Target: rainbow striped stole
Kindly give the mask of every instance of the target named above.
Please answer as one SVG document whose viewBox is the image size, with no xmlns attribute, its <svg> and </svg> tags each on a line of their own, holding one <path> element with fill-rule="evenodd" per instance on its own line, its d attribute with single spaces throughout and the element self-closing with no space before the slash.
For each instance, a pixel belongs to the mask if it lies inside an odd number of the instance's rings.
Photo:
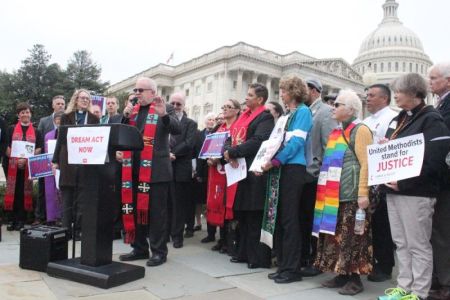
<svg viewBox="0 0 450 300">
<path fill-rule="evenodd" d="M 339 196 L 341 171 L 343 166 L 345 151 L 347 150 L 348 146 L 343 136 L 343 132 L 348 140 L 350 140 L 350 132 L 359 122 L 354 121 L 344 130 L 340 127 L 334 129 L 330 134 L 327 144 L 322 164 L 318 181 L 315 208 L 314 212 L 313 235 L 318 237 L 320 233 L 324 233 L 334 235 L 337 222 L 337 217 L 339 206 Z"/>
</svg>

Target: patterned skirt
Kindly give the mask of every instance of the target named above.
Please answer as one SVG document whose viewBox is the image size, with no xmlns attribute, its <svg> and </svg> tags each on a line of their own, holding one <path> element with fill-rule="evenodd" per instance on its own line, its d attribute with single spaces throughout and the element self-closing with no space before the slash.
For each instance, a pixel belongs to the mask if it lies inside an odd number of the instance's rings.
<svg viewBox="0 0 450 300">
<path fill-rule="evenodd" d="M 352 202 L 347 202 L 339 203 L 338 217 L 335 235 L 326 234 L 320 233 L 317 248 L 317 256 L 314 265 L 323 272 L 333 272 L 338 274 L 347 275 L 354 273 L 362 275 L 369 274 L 372 270 L 372 262 L 373 254 L 371 228 L 370 224 L 371 216 L 366 209 L 366 215 L 365 230 L 363 235 L 358 235 L 354 233 L 355 216 L 358 205 L 356 201 Z"/>
</svg>

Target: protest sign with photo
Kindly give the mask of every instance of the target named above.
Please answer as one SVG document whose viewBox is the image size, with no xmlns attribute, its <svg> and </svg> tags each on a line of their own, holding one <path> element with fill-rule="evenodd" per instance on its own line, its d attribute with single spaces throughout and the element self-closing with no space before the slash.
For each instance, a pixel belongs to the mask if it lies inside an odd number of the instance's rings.
<svg viewBox="0 0 450 300">
<path fill-rule="evenodd" d="M 97 105 L 101 108 L 102 116 L 106 114 L 106 98 L 102 96 L 91 96 L 91 105 Z"/>
<path fill-rule="evenodd" d="M 275 155 L 279 149 L 283 141 L 285 133 L 285 129 L 287 121 L 289 116 L 287 115 L 279 118 L 268 140 L 264 141 L 261 145 L 250 167 L 249 171 L 258 172 L 263 172 L 261 167 L 272 159 Z"/>
<path fill-rule="evenodd" d="M 25 141 L 18 141 L 14 140 L 13 142 L 12 140 L 11 153 L 10 157 L 21 158 L 28 158 L 34 155 L 35 145 L 35 143 L 33 143 Z"/>
<path fill-rule="evenodd" d="M 200 159 L 217 158 L 221 158 L 223 154 L 224 146 L 225 142 L 228 137 L 229 133 L 227 132 L 217 132 L 219 133 L 215 133 L 207 135 L 200 151 L 199 157 Z"/>
<path fill-rule="evenodd" d="M 422 168 L 424 153 L 424 149 L 425 143 L 423 133 L 393 140 L 383 144 L 375 144 L 367 147 L 368 159 L 368 168 L 369 186 L 391 182 L 414 177 L 419 176 Z"/>
<path fill-rule="evenodd" d="M 29 178 L 34 179 L 43 177 L 52 176 L 53 175 L 52 170 L 52 166 L 51 162 L 53 157 L 53 154 L 45 153 L 47 154 L 42 154 L 34 156 L 28 158 Z"/>
</svg>

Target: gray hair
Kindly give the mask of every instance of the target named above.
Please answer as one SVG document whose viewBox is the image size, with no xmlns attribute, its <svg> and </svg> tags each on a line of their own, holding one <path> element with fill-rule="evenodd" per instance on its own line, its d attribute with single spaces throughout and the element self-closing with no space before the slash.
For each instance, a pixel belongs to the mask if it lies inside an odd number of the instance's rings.
<svg viewBox="0 0 450 300">
<path fill-rule="evenodd" d="M 148 88 L 152 90 L 156 93 L 157 91 L 157 86 L 156 82 L 152 79 L 147 77 L 140 77 L 137 79 L 137 83 L 139 81 L 144 81 L 148 87 Z"/>
<path fill-rule="evenodd" d="M 428 69 L 428 75 L 432 70 L 436 70 L 445 78 L 450 78 L 450 62 L 446 61 L 448 62 L 442 62 L 435 64 Z"/>
<path fill-rule="evenodd" d="M 352 108 L 353 110 L 353 115 L 357 118 L 362 110 L 362 107 L 361 100 L 354 90 L 346 89 L 340 91 L 336 99 L 336 103 L 337 102 L 345 104 L 346 109 L 347 108 Z"/>
<path fill-rule="evenodd" d="M 426 97 L 428 92 L 428 85 L 425 79 L 420 75 L 416 73 L 407 73 L 409 74 L 402 75 L 392 81 L 391 85 L 393 92 L 399 92 L 410 95 L 419 98 L 423 101 Z"/>
<path fill-rule="evenodd" d="M 216 114 L 213 112 L 209 112 L 206 116 L 205 114 L 204 120 L 205 124 L 206 122 L 209 118 L 213 118 L 214 120 L 216 118 Z"/>
</svg>

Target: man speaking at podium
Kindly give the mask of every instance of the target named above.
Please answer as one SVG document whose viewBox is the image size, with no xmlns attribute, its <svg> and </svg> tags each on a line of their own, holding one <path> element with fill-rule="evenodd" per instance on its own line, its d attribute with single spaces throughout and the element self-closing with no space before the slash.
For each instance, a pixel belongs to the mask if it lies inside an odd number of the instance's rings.
<svg viewBox="0 0 450 300">
<path fill-rule="evenodd" d="M 130 243 L 133 249 L 130 253 L 119 256 L 120 261 L 129 261 L 149 258 L 149 245 L 147 241 L 147 233 L 148 233 L 152 255 L 147 262 L 147 266 L 157 266 L 163 264 L 166 260 L 168 251 L 166 243 L 167 217 L 167 206 L 170 183 L 172 179 L 172 169 L 169 154 L 169 134 L 179 134 L 181 130 L 179 123 L 174 114 L 173 107 L 165 103 L 163 99 L 156 95 L 157 85 L 153 79 L 142 77 L 137 80 L 134 91 L 137 99 L 134 104 L 129 102 L 124 109 L 123 123 L 137 127 L 143 137 L 144 147 L 142 151 L 126 151 L 117 153 L 117 159 L 122 161 L 122 203 L 123 221 L 125 232 L 125 242 Z"/>
</svg>

